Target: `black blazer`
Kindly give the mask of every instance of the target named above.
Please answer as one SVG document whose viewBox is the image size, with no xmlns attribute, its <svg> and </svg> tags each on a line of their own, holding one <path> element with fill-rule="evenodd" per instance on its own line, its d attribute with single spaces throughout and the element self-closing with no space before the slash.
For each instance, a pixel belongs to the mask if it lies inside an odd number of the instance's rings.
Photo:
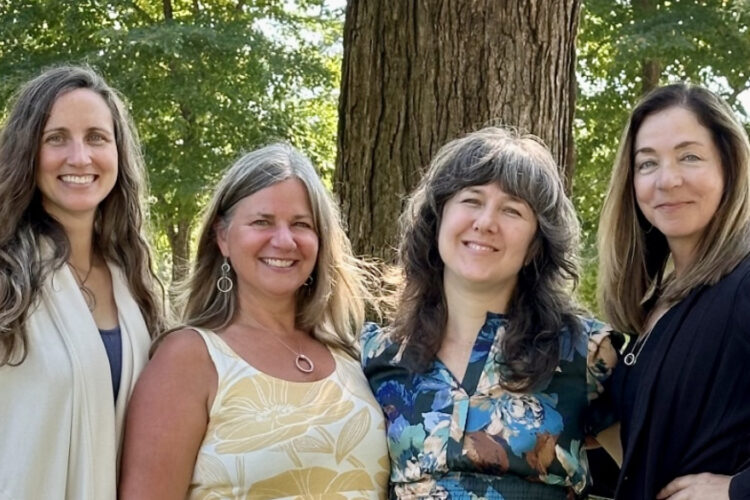
<svg viewBox="0 0 750 500">
<path fill-rule="evenodd" d="M 715 285 L 696 288 L 679 303 L 659 336 L 651 341 L 655 343 L 653 352 L 644 371 L 642 381 L 636 392 L 628 442 L 623 444 L 624 452 L 616 498 L 626 500 L 653 500 L 660 489 L 678 476 L 706 472 L 736 476 L 731 480 L 730 495 L 731 500 L 750 499 L 750 257 L 746 259 Z M 627 368 L 620 364 L 612 380 L 611 389 L 615 398 L 622 394 L 622 375 Z"/>
</svg>

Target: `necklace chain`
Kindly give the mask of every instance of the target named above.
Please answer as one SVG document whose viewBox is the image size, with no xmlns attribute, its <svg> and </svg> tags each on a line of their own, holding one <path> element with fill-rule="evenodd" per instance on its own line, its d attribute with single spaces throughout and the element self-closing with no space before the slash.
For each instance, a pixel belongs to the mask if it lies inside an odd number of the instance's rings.
<svg viewBox="0 0 750 500">
<path fill-rule="evenodd" d="M 632 366 L 636 364 L 641 353 L 645 345 L 648 341 L 656 325 L 667 312 L 669 308 L 658 308 L 650 313 L 650 319 L 647 324 L 650 324 L 650 327 L 645 334 L 636 339 L 632 351 L 622 359 L 626 366 Z"/>
<path fill-rule="evenodd" d="M 634 345 L 633 350 L 624 357 L 623 361 L 627 366 L 631 366 L 635 365 L 645 345 L 649 339 L 650 335 L 654 328 L 652 328 L 641 338 L 637 339 Z"/>
<path fill-rule="evenodd" d="M 78 286 L 82 294 L 89 311 L 93 312 L 96 307 L 96 297 L 92 290 L 85 285 L 90 276 L 94 265 L 94 258 L 93 253 L 91 255 L 89 268 L 84 277 L 81 278 L 79 269 L 69 261 L 67 262 L 72 271 Z"/>
<path fill-rule="evenodd" d="M 285 342 L 280 339 L 277 333 L 271 330 L 267 329 L 244 324 L 237 323 L 241 326 L 255 328 L 259 330 L 264 331 L 270 334 L 272 338 L 276 340 L 289 351 L 295 355 L 295 367 L 300 371 L 304 373 L 312 373 L 315 368 L 313 361 L 307 356 L 301 352 L 301 347 L 299 350 L 295 350 Z"/>
</svg>

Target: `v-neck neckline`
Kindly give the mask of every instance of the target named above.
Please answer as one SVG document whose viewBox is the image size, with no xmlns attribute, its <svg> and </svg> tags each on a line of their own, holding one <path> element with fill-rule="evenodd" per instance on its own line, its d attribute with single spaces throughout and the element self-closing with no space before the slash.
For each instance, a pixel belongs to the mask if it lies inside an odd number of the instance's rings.
<svg viewBox="0 0 750 500">
<path fill-rule="evenodd" d="M 464 391 L 467 395 L 475 394 L 489 357 L 497 340 L 497 333 L 504 323 L 505 315 L 488 311 L 486 317 L 485 321 L 479 331 L 472 347 L 462 379 L 460 380 L 446 364 L 436 355 L 434 361 L 435 368 L 446 373 L 452 385 Z"/>
</svg>

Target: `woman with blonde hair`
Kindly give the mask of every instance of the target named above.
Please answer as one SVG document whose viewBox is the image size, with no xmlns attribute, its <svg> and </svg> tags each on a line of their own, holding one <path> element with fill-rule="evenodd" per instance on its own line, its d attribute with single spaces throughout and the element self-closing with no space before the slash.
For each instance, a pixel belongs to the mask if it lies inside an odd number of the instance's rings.
<svg viewBox="0 0 750 500">
<path fill-rule="evenodd" d="M 723 100 L 703 87 L 675 83 L 652 91 L 635 107 L 624 132 L 600 222 L 599 241 L 599 291 L 602 308 L 615 328 L 637 334 L 612 379 L 612 392 L 620 419 L 624 454 L 616 498 L 629 499 L 745 499 L 750 497 L 750 378 L 743 368 L 750 356 L 750 147 L 746 132 Z"/>
<path fill-rule="evenodd" d="M 118 453 L 126 406 L 139 372 L 146 362 L 151 333 L 162 329 L 163 310 L 154 288 L 159 284 L 151 270 L 150 250 L 142 233 L 145 174 L 137 137 L 125 105 L 118 95 L 96 72 L 84 67 L 59 67 L 48 70 L 23 86 L 12 105 L 0 136 L 0 375 L 0 419 L 3 431 L 0 447 L 0 497 L 4 499 L 102 499 L 115 497 Z"/>
<path fill-rule="evenodd" d="M 609 425 L 606 415 L 588 416 L 591 401 L 596 400 L 617 359 L 608 330 L 601 322 L 581 316 L 570 294 L 577 277 L 576 252 L 579 231 L 576 217 L 550 152 L 536 138 L 493 126 L 451 141 L 439 150 L 402 216 L 400 256 L 405 282 L 393 323 L 384 329 L 370 324 L 363 338 L 362 364 L 376 398 L 385 412 L 391 465 L 391 495 L 398 498 L 481 498 L 501 500 L 568 499 L 583 495 L 591 483 L 583 439 Z"/>
<path fill-rule="evenodd" d="M 217 187 L 205 215 L 191 276 L 186 286 L 184 328 L 165 335 L 138 384 L 129 410 L 120 499 L 329 497 L 334 498 L 383 498 L 387 482 L 387 462 L 382 417 L 356 360 L 355 334 L 362 326 L 366 296 L 364 265 L 353 257 L 334 203 L 308 160 L 288 145 L 274 144 L 245 155 L 230 168 Z"/>
</svg>

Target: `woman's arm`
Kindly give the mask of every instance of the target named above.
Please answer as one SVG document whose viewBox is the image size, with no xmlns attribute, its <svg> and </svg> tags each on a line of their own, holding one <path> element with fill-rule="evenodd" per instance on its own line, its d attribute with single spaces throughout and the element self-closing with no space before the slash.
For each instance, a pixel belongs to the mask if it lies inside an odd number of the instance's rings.
<svg viewBox="0 0 750 500">
<path fill-rule="evenodd" d="M 163 341 L 139 378 L 128 408 L 119 490 L 119 499 L 155 500 L 184 499 L 191 480 L 197 454 L 207 426 L 209 408 L 216 390 L 217 375 L 204 343 L 197 332 L 190 330 L 182 330 L 168 335 Z"/>
<path fill-rule="evenodd" d="M 622 467 L 622 457 L 623 453 L 620 435 L 620 423 L 618 422 L 596 434 L 596 440 L 612 458 L 618 466 Z"/>
</svg>

